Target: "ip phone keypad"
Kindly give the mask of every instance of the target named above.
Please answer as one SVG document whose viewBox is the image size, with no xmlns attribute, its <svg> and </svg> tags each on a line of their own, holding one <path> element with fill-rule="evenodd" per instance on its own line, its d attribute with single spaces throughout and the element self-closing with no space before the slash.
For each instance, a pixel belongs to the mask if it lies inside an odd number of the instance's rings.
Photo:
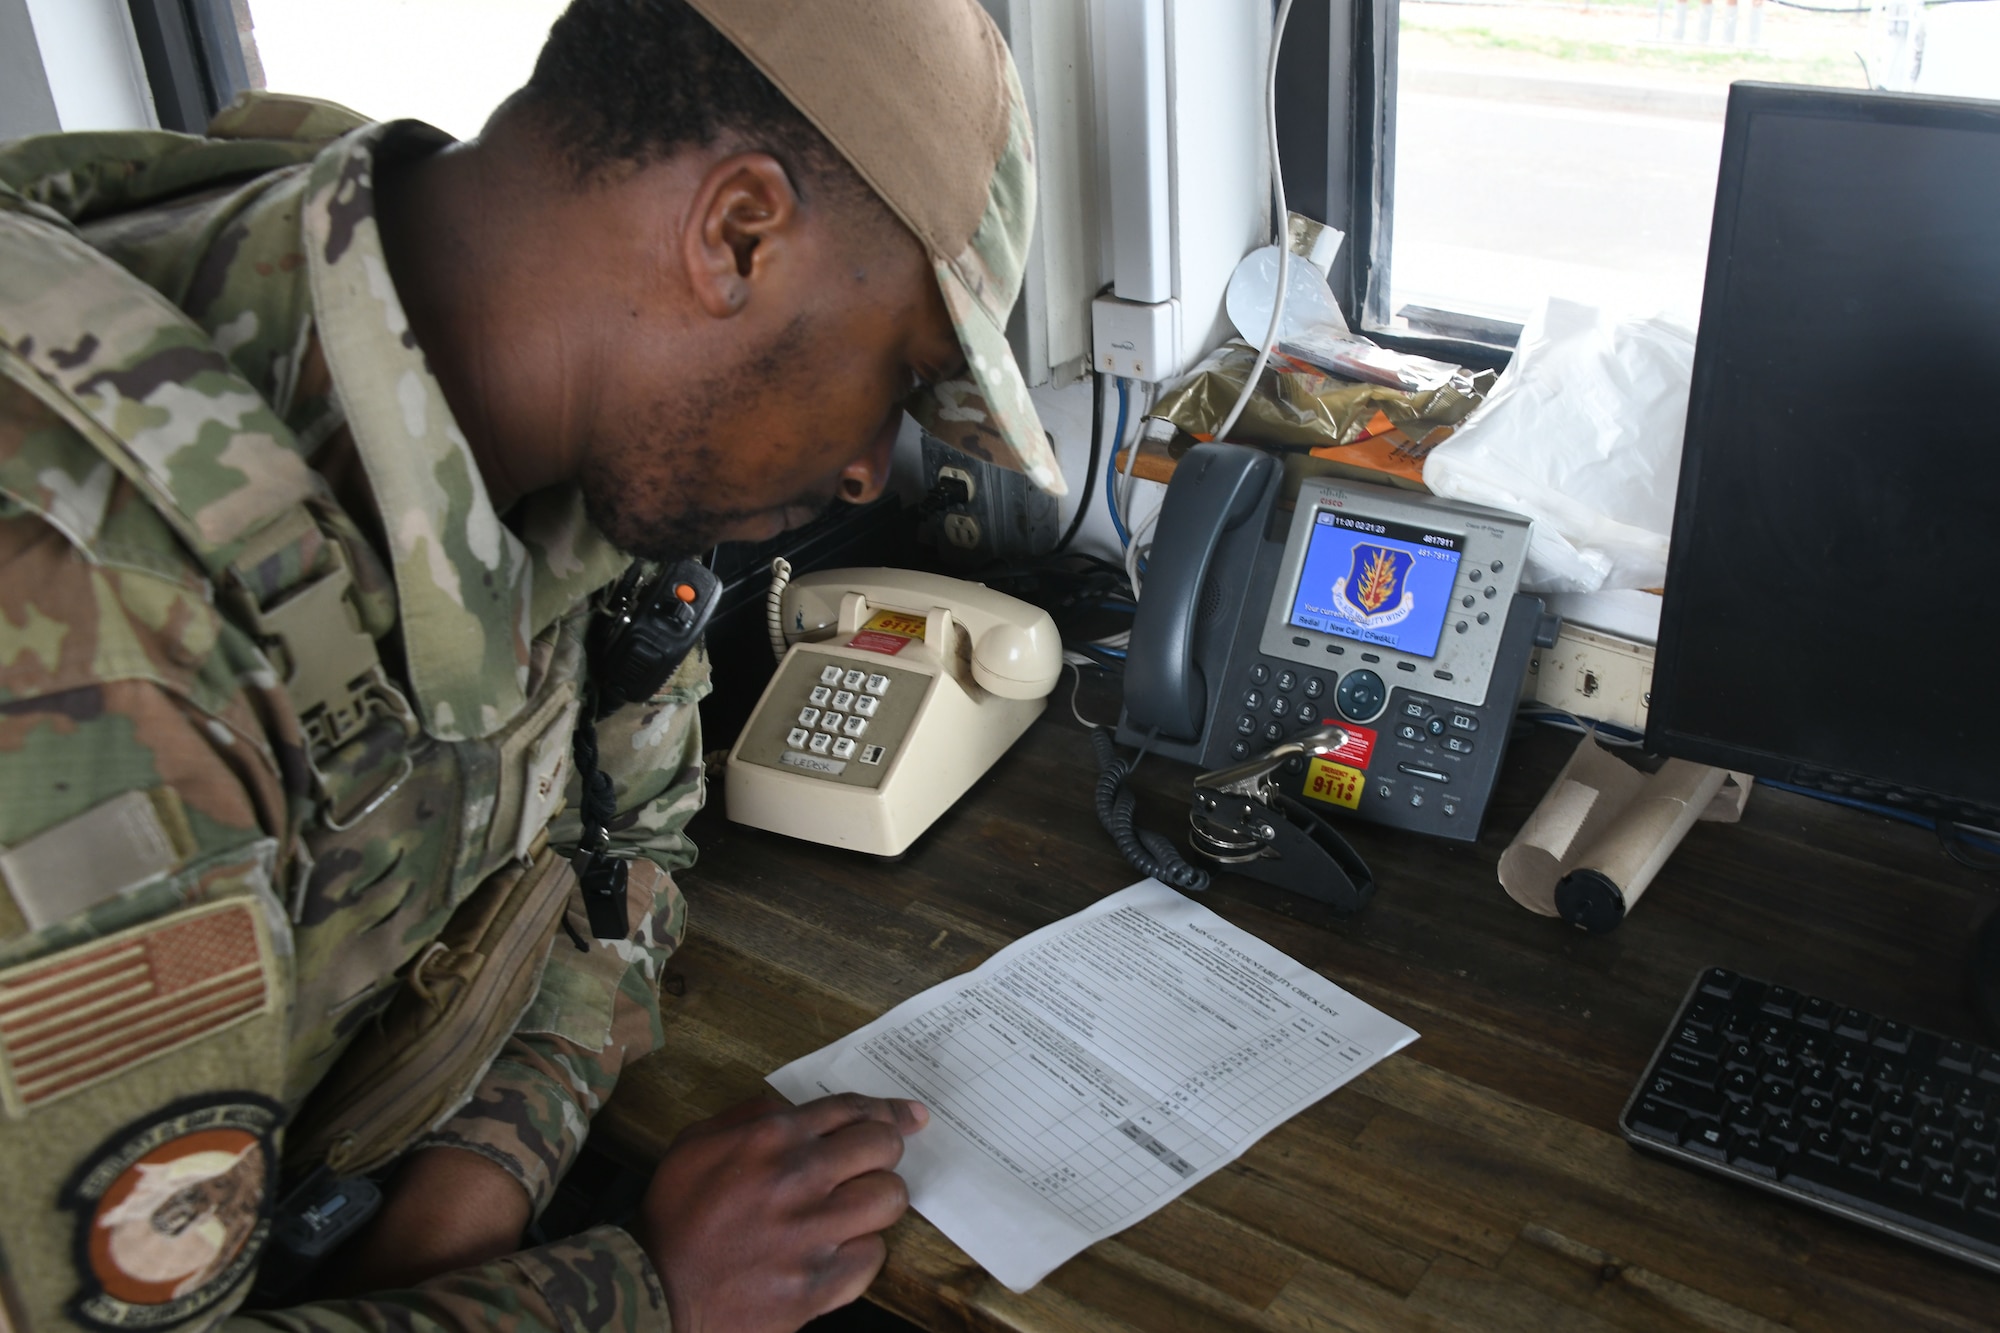
<svg viewBox="0 0 2000 1333">
<path fill-rule="evenodd" d="M 1466 798 L 1449 788 L 1484 741 L 1480 709 L 1398 691 L 1385 711 L 1379 702 L 1387 687 L 1372 671 L 1358 669 L 1344 676 L 1255 662 L 1234 685 L 1232 759 L 1245 760 L 1271 746 L 1329 723 L 1349 722 L 1343 712 L 1379 710 L 1364 726 L 1383 734 L 1368 765 L 1370 800 L 1405 802 L 1419 809 L 1429 804 L 1448 821 L 1457 818 Z M 1288 761 L 1287 772 L 1304 773 L 1303 759 Z M 1346 680 L 1359 677 L 1358 688 L 1341 689 Z"/>
<path fill-rule="evenodd" d="M 1237 738 L 1231 747 L 1231 757 L 1240 760 L 1296 734 L 1313 730 L 1322 725 L 1322 716 L 1329 713 L 1335 673 L 1306 671 L 1259 662 L 1253 664 L 1234 689 L 1235 716 L 1232 724 Z"/>
</svg>

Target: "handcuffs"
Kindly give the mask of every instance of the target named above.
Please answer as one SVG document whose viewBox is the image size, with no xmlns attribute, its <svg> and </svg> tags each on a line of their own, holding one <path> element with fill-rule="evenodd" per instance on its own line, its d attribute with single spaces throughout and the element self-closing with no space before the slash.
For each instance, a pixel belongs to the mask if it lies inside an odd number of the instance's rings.
<svg viewBox="0 0 2000 1333">
<path fill-rule="evenodd" d="M 1371 899 L 1375 886 L 1369 867 L 1328 820 L 1279 788 L 1276 774 L 1291 758 L 1330 755 L 1346 744 L 1349 735 L 1339 726 L 1329 725 L 1280 744 L 1264 754 L 1227 768 L 1202 774 L 1195 779 L 1190 820 L 1190 848 L 1197 856 L 1280 888 L 1324 902 L 1343 915 L 1357 911 Z"/>
</svg>

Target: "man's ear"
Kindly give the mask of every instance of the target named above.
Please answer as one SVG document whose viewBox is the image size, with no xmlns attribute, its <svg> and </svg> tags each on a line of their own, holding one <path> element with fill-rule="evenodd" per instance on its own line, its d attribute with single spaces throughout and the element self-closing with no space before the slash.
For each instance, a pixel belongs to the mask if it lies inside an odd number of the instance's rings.
<svg viewBox="0 0 2000 1333">
<path fill-rule="evenodd" d="M 768 276 L 777 254 L 799 217 L 799 198 L 783 166 L 767 153 L 751 152 L 729 155 L 710 166 L 698 184 L 682 235 L 682 256 L 697 302 L 713 317 L 728 318 L 745 308 L 759 279 Z"/>
</svg>

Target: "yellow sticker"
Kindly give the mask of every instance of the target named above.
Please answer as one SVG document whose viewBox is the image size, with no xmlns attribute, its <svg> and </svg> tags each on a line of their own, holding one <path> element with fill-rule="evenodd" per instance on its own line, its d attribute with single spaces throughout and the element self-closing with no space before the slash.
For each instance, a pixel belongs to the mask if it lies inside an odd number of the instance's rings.
<svg viewBox="0 0 2000 1333">
<path fill-rule="evenodd" d="M 1308 769 L 1303 794 L 1309 798 L 1351 809 L 1358 808 L 1365 786 L 1365 775 L 1359 770 L 1343 765 L 1333 763 L 1322 757 L 1314 757 Z"/>
<path fill-rule="evenodd" d="M 896 634 L 914 638 L 923 638 L 928 624 L 926 617 L 891 611 L 878 611 L 866 622 L 864 629 Z"/>
</svg>

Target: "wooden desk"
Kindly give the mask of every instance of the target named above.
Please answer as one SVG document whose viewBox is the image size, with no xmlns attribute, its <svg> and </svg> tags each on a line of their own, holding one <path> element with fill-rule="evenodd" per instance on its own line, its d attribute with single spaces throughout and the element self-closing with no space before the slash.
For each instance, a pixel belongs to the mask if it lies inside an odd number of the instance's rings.
<svg viewBox="0 0 2000 1333">
<path fill-rule="evenodd" d="M 1615 1119 L 1697 969 L 1722 963 L 1957 1035 L 1975 1036 L 1960 995 L 1962 960 L 1995 881 L 1948 861 L 1930 833 L 1763 788 L 1740 826 L 1701 825 L 1620 930 L 1595 938 L 1517 908 L 1496 884 L 1494 862 L 1569 751 L 1569 738 L 1541 727 L 1513 749 L 1484 840 L 1468 847 L 1353 826 L 1381 886 L 1373 905 L 1350 921 L 1244 879 L 1219 878 L 1207 905 L 1420 1031 L 1419 1042 L 1273 1132 L 1242 1158 L 1151 1218 L 1078 1256 L 1024 1296 L 1009 1293 L 914 1213 L 889 1235 L 890 1263 L 869 1297 L 932 1330 L 1536 1329 L 1975 1329 L 2000 1323 L 2000 1279 L 1633 1151 L 1615 1133 Z M 1092 816 L 1088 738 L 1069 715 L 1067 678 L 1046 715 L 973 793 L 893 866 L 727 825 L 713 809 L 696 825 L 703 859 L 684 879 L 694 928 L 669 982 L 667 1049 L 631 1070 L 600 1122 L 599 1142 L 638 1161 L 656 1156 L 681 1126 L 763 1090 L 762 1075 L 1133 879 Z M 1142 825 L 1177 832 L 1187 812 L 1189 768 L 1154 758 L 1139 769 Z M 1113 701 L 1084 692 L 1086 715 L 1108 717 Z"/>
</svg>

